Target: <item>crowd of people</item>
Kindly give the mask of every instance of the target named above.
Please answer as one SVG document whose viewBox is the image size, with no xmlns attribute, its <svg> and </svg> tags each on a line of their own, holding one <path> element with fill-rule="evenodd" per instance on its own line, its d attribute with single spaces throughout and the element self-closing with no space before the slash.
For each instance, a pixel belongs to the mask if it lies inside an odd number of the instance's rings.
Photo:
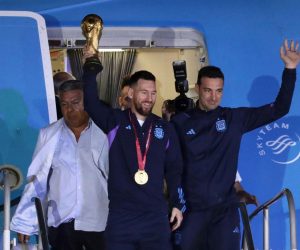
<svg viewBox="0 0 300 250">
<path fill-rule="evenodd" d="M 19 204 L 11 222 L 11 230 L 17 232 L 19 243 L 27 244 L 30 235 L 39 234 L 35 208 L 31 198 L 39 197 L 44 203 L 46 209 L 49 239 L 52 249 L 145 250 L 169 250 L 173 249 L 192 250 L 240 250 L 240 222 L 238 208 L 239 201 L 257 205 L 256 197 L 246 192 L 240 185 L 241 180 L 237 171 L 239 148 L 243 134 L 280 118 L 289 112 L 296 80 L 296 68 L 300 60 L 299 45 L 293 41 L 285 41 L 280 50 L 280 55 L 285 67 L 283 71 L 281 88 L 274 102 L 260 107 L 232 108 L 220 106 L 224 84 L 224 75 L 220 68 L 213 66 L 205 66 L 199 70 L 196 86 L 199 99 L 195 108 L 176 114 L 172 100 L 165 101 L 162 111 L 162 118 L 152 113 L 157 94 L 155 76 L 147 70 L 140 70 L 125 78 L 122 85 L 119 100 L 120 109 L 113 109 L 99 100 L 96 77 L 99 72 L 89 70 L 85 67 L 83 79 L 79 81 L 67 74 L 54 86 L 62 117 L 56 122 L 40 130 L 32 162 L 28 169 L 27 177 L 28 181 Z"/>
</svg>

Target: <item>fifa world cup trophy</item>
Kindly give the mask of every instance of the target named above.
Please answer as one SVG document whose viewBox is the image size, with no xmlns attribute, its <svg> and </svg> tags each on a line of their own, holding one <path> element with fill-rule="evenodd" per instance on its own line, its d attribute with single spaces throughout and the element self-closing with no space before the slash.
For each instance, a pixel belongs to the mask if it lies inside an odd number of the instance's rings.
<svg viewBox="0 0 300 250">
<path fill-rule="evenodd" d="M 88 70 L 97 71 L 101 72 L 103 68 L 98 56 L 98 52 L 99 42 L 100 39 L 102 34 L 103 24 L 103 20 L 98 15 L 94 14 L 87 14 L 83 19 L 81 23 L 81 26 L 82 32 L 86 39 L 86 46 L 88 54 L 89 54 L 93 55 L 91 57 L 87 58 L 84 64 L 84 68 Z"/>
</svg>

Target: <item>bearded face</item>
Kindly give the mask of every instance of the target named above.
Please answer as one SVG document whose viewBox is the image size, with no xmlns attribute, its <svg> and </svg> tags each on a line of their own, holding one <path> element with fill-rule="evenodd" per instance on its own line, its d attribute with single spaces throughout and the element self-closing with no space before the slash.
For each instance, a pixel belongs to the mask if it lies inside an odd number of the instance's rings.
<svg viewBox="0 0 300 250">
<path fill-rule="evenodd" d="M 132 87 L 129 93 L 130 98 L 131 96 L 132 102 L 132 111 L 138 116 L 140 116 L 140 119 L 147 117 L 152 111 L 154 105 L 156 100 L 156 87 L 155 82 L 151 80 L 139 79 L 136 85 Z"/>
</svg>

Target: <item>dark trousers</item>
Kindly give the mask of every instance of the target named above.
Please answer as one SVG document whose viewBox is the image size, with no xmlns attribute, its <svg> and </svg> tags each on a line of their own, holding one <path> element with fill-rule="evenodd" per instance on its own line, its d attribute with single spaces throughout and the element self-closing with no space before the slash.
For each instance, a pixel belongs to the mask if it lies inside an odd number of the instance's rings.
<svg viewBox="0 0 300 250">
<path fill-rule="evenodd" d="M 142 213 L 138 212 L 110 212 L 108 218 L 107 226 L 105 231 L 107 243 L 107 249 L 110 250 L 171 250 L 172 248 L 170 238 L 170 226 L 167 214 L 161 214 L 145 212 Z"/>
<path fill-rule="evenodd" d="M 90 250 L 105 250 L 104 232 L 91 232 L 76 230 L 74 230 L 74 221 L 69 222 L 61 224 L 58 228 L 52 227 L 48 227 L 48 233 L 49 241 L 52 250 L 83 250 L 81 249 Z"/>
<path fill-rule="evenodd" d="M 238 208 L 234 205 L 229 205 L 225 204 L 211 209 L 191 212 L 187 212 L 184 216 L 183 223 L 180 229 L 173 234 L 174 245 L 174 249 L 187 250 L 240 250 L 240 220 Z"/>
</svg>

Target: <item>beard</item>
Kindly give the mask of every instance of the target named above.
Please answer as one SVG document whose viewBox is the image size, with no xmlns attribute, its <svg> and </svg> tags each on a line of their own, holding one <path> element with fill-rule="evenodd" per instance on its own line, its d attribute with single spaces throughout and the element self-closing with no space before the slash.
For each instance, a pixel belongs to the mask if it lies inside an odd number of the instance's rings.
<svg viewBox="0 0 300 250">
<path fill-rule="evenodd" d="M 134 105 L 136 112 L 143 116 L 148 116 L 151 112 L 152 114 L 152 110 L 154 105 L 153 103 L 152 106 L 148 108 L 143 108 L 143 105 L 142 104 L 134 103 Z"/>
</svg>

